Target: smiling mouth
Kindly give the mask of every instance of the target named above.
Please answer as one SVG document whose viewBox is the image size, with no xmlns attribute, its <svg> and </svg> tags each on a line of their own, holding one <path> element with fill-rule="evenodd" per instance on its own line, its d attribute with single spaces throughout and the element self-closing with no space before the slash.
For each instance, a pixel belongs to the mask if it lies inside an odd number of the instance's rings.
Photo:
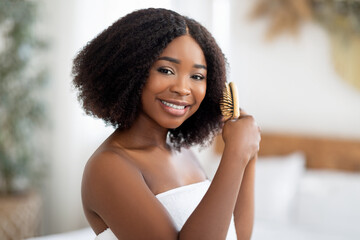
<svg viewBox="0 0 360 240">
<path fill-rule="evenodd" d="M 161 100 L 162 103 L 167 106 L 175 109 L 181 110 L 185 109 L 186 106 L 177 105 L 172 103 L 171 103 Z"/>
</svg>

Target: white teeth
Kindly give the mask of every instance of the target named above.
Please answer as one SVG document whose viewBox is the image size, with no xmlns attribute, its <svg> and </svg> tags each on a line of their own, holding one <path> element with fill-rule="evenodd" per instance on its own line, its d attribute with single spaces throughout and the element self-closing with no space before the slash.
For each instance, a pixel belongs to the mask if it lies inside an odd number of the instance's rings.
<svg viewBox="0 0 360 240">
<path fill-rule="evenodd" d="M 181 110 L 185 108 L 185 106 L 181 106 L 166 102 L 167 101 L 161 101 L 163 104 L 167 106 L 172 108 Z"/>
</svg>

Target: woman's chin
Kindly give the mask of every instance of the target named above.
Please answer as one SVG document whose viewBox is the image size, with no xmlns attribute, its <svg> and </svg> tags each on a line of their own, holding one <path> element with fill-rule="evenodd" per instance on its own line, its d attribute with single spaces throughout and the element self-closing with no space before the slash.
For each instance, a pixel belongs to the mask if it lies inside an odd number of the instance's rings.
<svg viewBox="0 0 360 240">
<path fill-rule="evenodd" d="M 170 129 L 175 129 L 181 126 L 181 124 L 175 124 L 171 125 L 167 125 L 167 127 L 165 128 Z"/>
<path fill-rule="evenodd" d="M 161 125 L 166 128 L 169 129 L 174 129 L 180 127 L 183 123 L 185 121 L 169 121 L 165 122 L 162 124 Z"/>
</svg>

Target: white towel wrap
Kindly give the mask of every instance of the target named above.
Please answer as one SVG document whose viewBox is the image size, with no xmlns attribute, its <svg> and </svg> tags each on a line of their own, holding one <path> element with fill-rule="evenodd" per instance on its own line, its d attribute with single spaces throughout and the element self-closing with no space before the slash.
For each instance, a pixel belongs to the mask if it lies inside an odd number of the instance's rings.
<svg viewBox="0 0 360 240">
<path fill-rule="evenodd" d="M 180 231 L 182 227 L 188 218 L 197 206 L 205 194 L 210 184 L 209 180 L 205 181 L 188 185 L 173 189 L 156 195 L 158 199 L 163 205 L 167 210 L 171 216 L 175 224 L 178 231 Z M 98 235 L 94 240 L 117 240 L 116 236 L 112 232 L 109 228 L 103 232 Z M 237 240 L 236 233 L 233 217 L 232 219 L 229 228 L 226 240 Z"/>
</svg>

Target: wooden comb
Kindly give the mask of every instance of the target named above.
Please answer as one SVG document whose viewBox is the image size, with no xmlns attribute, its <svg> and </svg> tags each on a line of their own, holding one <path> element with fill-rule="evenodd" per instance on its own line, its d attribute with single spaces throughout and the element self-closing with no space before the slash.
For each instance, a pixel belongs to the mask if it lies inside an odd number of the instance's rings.
<svg viewBox="0 0 360 240">
<path fill-rule="evenodd" d="M 225 89 L 224 87 L 223 97 L 220 101 L 220 107 L 222 114 L 224 117 L 225 121 L 229 119 L 235 119 L 240 117 L 240 111 L 239 107 L 238 98 L 237 88 L 234 82 L 230 82 L 229 84 L 225 83 Z"/>
</svg>

